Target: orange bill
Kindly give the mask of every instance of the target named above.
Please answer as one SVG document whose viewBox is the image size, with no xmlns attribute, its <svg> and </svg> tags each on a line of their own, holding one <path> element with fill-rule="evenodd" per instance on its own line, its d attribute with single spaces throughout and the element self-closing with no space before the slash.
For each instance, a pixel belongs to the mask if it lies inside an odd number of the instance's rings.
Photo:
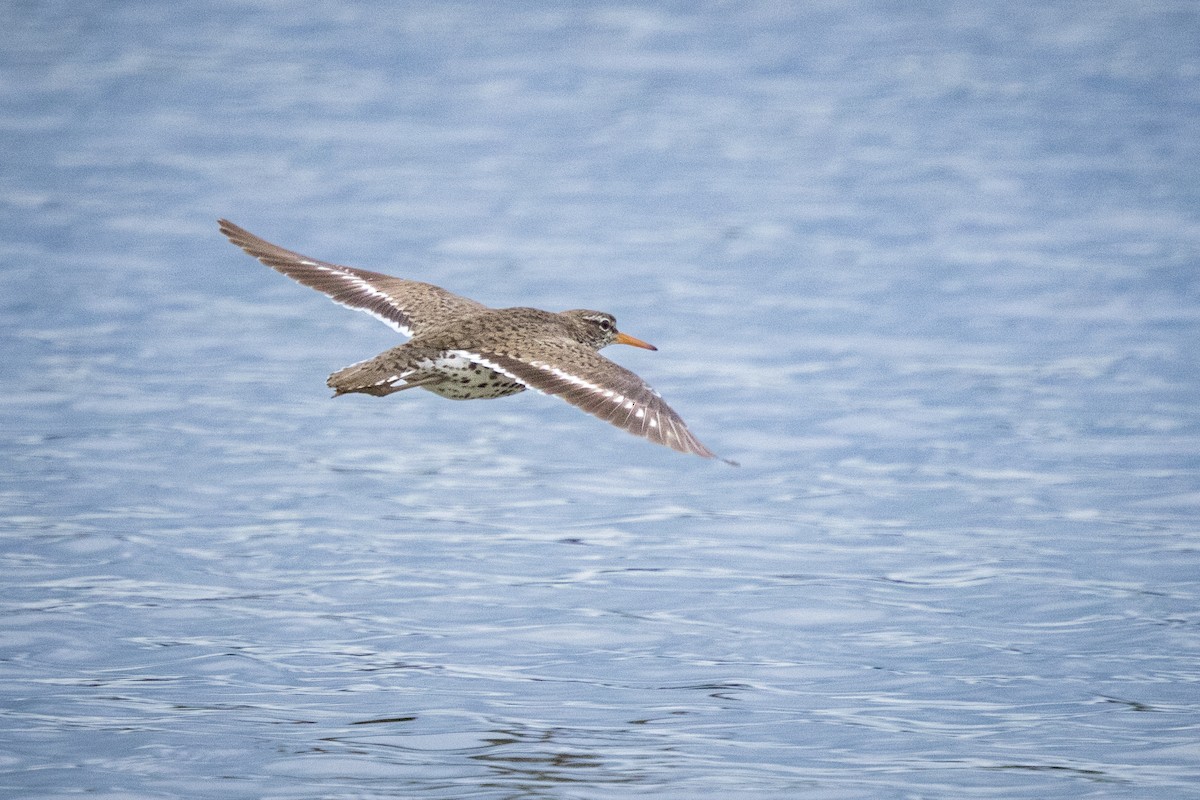
<svg viewBox="0 0 1200 800">
<path fill-rule="evenodd" d="M 650 350 L 657 350 L 656 347 L 646 342 L 623 333 L 619 333 L 613 343 L 629 345 Z"/>
</svg>

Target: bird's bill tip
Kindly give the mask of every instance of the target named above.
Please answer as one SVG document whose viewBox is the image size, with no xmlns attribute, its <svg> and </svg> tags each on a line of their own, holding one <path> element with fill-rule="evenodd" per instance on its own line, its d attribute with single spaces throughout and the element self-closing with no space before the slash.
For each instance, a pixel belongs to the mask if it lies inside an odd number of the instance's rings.
<svg viewBox="0 0 1200 800">
<path fill-rule="evenodd" d="M 623 333 L 619 333 L 613 343 L 629 345 L 654 351 L 658 350 L 655 346 L 637 338 Z"/>
</svg>

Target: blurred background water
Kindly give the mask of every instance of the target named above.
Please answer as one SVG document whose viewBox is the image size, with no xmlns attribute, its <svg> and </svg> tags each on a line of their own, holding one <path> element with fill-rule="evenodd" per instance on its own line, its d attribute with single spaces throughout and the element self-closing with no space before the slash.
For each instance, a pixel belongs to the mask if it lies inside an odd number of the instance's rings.
<svg viewBox="0 0 1200 800">
<path fill-rule="evenodd" d="M 0 327 L 0 792 L 20 798 L 619 798 L 632 797 L 981 798 L 1200 797 L 1200 10 L 1191 2 L 887 2 L 169 3 L 20 2 L 1 8 Z M 437 283 L 490 304 L 604 308 L 661 351 L 608 350 L 655 385 L 713 450 L 743 463 L 739 470 L 655 447 L 533 392 L 487 403 L 453 403 L 426 393 L 329 399 L 324 376 L 399 341 L 393 332 L 257 265 L 216 233 L 218 215 L 311 256 Z"/>
</svg>

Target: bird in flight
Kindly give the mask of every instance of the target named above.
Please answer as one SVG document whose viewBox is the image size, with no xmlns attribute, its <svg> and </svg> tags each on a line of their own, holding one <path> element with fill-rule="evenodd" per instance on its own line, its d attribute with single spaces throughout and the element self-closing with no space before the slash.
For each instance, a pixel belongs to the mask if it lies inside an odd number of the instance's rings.
<svg viewBox="0 0 1200 800">
<path fill-rule="evenodd" d="M 681 452 L 709 458 L 717 457 L 690 432 L 681 417 L 639 376 L 596 352 L 611 344 L 625 344 L 652 350 L 656 347 L 618 330 L 613 315 L 599 311 L 573 310 L 556 313 L 524 307 L 494 309 L 434 285 L 316 260 L 268 242 L 222 218 L 219 229 L 234 244 L 269 267 L 324 294 L 343 306 L 365 311 L 411 339 L 376 356 L 334 372 L 327 381 L 337 394 L 360 393 L 381 396 L 417 387 L 451 399 L 489 399 L 515 394 L 530 388 L 559 397 L 582 410 L 631 433 Z"/>
</svg>

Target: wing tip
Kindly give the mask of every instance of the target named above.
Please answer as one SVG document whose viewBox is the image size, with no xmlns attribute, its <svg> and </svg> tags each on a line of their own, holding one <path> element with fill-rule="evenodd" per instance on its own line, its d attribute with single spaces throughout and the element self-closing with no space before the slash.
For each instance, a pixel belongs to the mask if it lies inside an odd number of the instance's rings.
<svg viewBox="0 0 1200 800">
<path fill-rule="evenodd" d="M 684 446 L 676 447 L 670 444 L 668 446 L 686 454 L 688 453 L 697 455 L 703 458 L 716 460 L 733 467 L 741 467 L 739 462 L 721 456 L 711 451 L 696 438 L 685 426 L 684 431 L 687 437 L 683 444 Z"/>
<path fill-rule="evenodd" d="M 245 229 L 225 218 L 218 218 L 218 227 L 220 232 L 233 244 L 257 259 L 262 260 L 263 253 L 255 252 L 261 250 L 265 247 L 276 247 L 256 236 Z"/>
<path fill-rule="evenodd" d="M 241 233 L 245 233 L 244 229 L 227 219 L 222 217 L 217 220 L 219 230 L 224 235 L 231 238 L 235 235 Z"/>
</svg>

